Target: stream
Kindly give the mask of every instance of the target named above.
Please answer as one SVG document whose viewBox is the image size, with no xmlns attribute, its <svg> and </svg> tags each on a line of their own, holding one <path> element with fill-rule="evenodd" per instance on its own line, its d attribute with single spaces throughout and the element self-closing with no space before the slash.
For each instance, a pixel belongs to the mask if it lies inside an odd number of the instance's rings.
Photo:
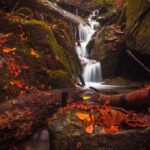
<svg viewBox="0 0 150 150">
<path fill-rule="evenodd" d="M 87 19 L 88 23 L 87 25 L 81 24 L 79 24 L 78 29 L 79 30 L 75 32 L 75 37 L 77 37 L 77 32 L 78 34 L 78 39 L 76 38 L 77 41 L 75 46 L 75 50 L 79 58 L 83 69 L 83 73 L 82 76 L 84 80 L 85 84 L 84 89 L 88 89 L 92 87 L 99 90 L 108 90 L 120 88 L 126 88 L 125 86 L 111 85 L 107 85 L 103 83 L 102 78 L 102 74 L 101 63 L 95 60 L 91 59 L 90 58 L 89 53 L 87 47 L 89 43 L 95 35 L 96 33 L 99 29 L 101 25 L 97 22 L 95 18 L 100 15 L 99 12 L 99 10 L 95 10 L 91 12 Z M 81 84 L 79 80 L 78 82 Z"/>
<path fill-rule="evenodd" d="M 85 25 L 81 24 L 78 26 L 79 38 L 79 43 L 81 44 L 76 43 L 76 45 L 75 49 L 81 62 L 83 69 L 83 76 L 86 86 L 83 88 L 89 88 L 90 86 L 99 88 L 103 86 L 101 86 L 102 77 L 101 64 L 95 60 L 90 59 L 89 56 L 87 49 L 87 46 L 90 41 L 94 35 L 97 31 L 96 29 L 99 28 L 100 24 L 93 19 L 94 18 L 98 15 L 99 15 L 99 11 L 97 10 L 95 10 L 89 15 L 88 20 L 88 24 L 90 25 Z M 24 143 L 18 146 L 19 150 L 49 150 L 49 136 L 47 128 L 42 130 L 38 131 L 27 140 L 28 141 L 22 142 Z"/>
<path fill-rule="evenodd" d="M 99 29 L 100 25 L 94 18 L 95 18 L 99 15 L 99 11 L 97 10 L 94 11 L 92 11 L 87 20 L 88 20 L 88 25 L 85 25 L 81 24 L 78 26 L 79 42 L 76 42 L 75 50 L 81 62 L 81 63 L 83 70 L 83 74 L 82 74 L 85 84 L 86 85 L 82 88 L 87 88 L 93 87 L 97 89 L 104 89 L 102 90 L 109 89 L 114 89 L 122 86 L 112 85 L 104 85 L 102 81 L 102 76 L 101 63 L 95 60 L 89 58 L 89 54 L 87 48 L 88 43 L 90 42 L 94 35 L 97 31 Z M 42 130 L 38 131 L 22 144 L 18 147 L 18 150 L 49 150 L 49 136 L 47 128 Z"/>
<path fill-rule="evenodd" d="M 81 62 L 83 69 L 83 78 L 87 87 L 88 85 L 89 87 L 90 83 L 96 84 L 94 83 L 100 83 L 102 81 L 102 77 L 101 64 L 95 60 L 90 59 L 89 56 L 87 48 L 87 46 L 90 41 L 96 32 L 97 30 L 95 29 L 99 28 L 100 24 L 93 19 L 94 18 L 99 15 L 99 11 L 97 10 L 95 10 L 89 15 L 88 20 L 88 24 L 90 25 L 84 25 L 80 24 L 78 27 L 79 39 L 80 44 L 76 43 L 76 47 L 75 49 Z"/>
</svg>

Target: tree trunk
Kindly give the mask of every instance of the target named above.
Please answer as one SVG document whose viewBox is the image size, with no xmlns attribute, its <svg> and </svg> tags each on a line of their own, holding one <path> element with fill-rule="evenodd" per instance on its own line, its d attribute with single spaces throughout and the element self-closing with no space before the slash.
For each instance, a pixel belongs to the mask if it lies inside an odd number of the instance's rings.
<svg viewBox="0 0 150 150">
<path fill-rule="evenodd" d="M 93 99 L 99 103 L 102 104 L 108 104 L 112 106 L 125 108 L 126 109 L 136 109 L 134 110 L 142 109 L 146 108 L 150 106 L 150 86 L 147 87 L 142 89 L 137 90 L 127 93 L 116 94 L 112 95 L 108 95 L 100 93 L 97 92 L 97 94 L 93 94 L 91 95 L 91 99 Z"/>
<path fill-rule="evenodd" d="M 4 1 L 5 2 L 0 2 L 0 5 L 3 5 L 3 9 L 4 8 L 10 11 L 17 9 L 21 7 L 27 7 L 31 9 L 32 10 L 36 11 L 40 13 L 52 14 L 57 17 L 64 19 L 65 19 L 69 22 L 73 23 L 77 25 L 81 23 L 82 24 L 87 24 L 85 20 L 79 16 L 77 16 L 65 10 L 60 7 L 55 3 L 53 3 L 47 0 L 9 0 L 9 3 Z"/>
<path fill-rule="evenodd" d="M 23 96 L 21 96 L 17 98 L 6 102 L 0 105 L 0 135 L 4 135 L 0 138 L 0 150 L 7 149 L 8 149 L 8 147 L 13 145 L 17 142 L 29 136 L 37 129 L 43 125 L 46 125 L 47 123 L 46 119 L 52 115 L 59 107 L 61 107 L 65 106 L 68 101 L 67 101 L 69 98 L 69 102 L 76 100 L 78 96 L 75 96 L 78 90 L 72 89 L 64 89 L 60 90 L 54 90 L 50 92 L 44 92 L 36 90 L 32 91 L 29 93 Z M 64 95 L 65 92 L 65 97 Z"/>
<path fill-rule="evenodd" d="M 53 92 L 52 94 L 47 92 L 33 91 L 32 93 L 7 102 L 3 104 L 0 105 L 0 135 L 4 135 L 0 138 L 0 149 L 6 149 L 11 145 L 20 140 L 25 138 L 33 133 L 35 129 L 46 123 L 45 117 L 46 118 L 53 113 L 54 113 L 60 104 L 61 96 L 61 92 Z"/>
</svg>

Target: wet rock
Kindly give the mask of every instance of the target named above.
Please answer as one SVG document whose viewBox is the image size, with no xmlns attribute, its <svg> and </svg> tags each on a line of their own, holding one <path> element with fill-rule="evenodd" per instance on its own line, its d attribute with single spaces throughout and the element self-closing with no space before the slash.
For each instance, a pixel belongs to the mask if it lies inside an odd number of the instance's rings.
<svg viewBox="0 0 150 150">
<path fill-rule="evenodd" d="M 146 55 L 150 55 L 150 48 L 149 50 L 150 44 L 150 27 L 149 29 L 150 23 L 149 19 L 150 17 L 150 13 L 149 9 L 150 5 L 148 1 L 144 0 L 128 0 L 126 15 L 127 15 L 127 28 L 128 32 L 127 43 L 130 49 L 136 50 L 142 54 Z M 136 6 L 135 4 L 136 2 Z"/>
<path fill-rule="evenodd" d="M 95 41 L 95 37 L 94 39 L 93 37 L 87 45 L 87 50 L 90 55 L 90 53 L 91 51 L 94 46 Z"/>
<path fill-rule="evenodd" d="M 96 36 L 93 50 L 91 52 L 91 57 L 93 57 L 97 59 L 97 60 L 101 62 L 102 68 L 102 73 L 104 78 L 107 77 L 112 77 L 116 75 L 117 74 L 116 72 L 121 61 L 123 56 L 124 56 L 125 50 L 125 44 L 122 37 L 123 33 L 120 27 L 115 25 L 111 25 L 113 26 L 108 26 L 104 27 L 98 32 Z"/>
<path fill-rule="evenodd" d="M 59 149 L 68 150 L 84 149 L 89 150 L 93 149 L 98 150 L 108 149 L 113 150 L 128 150 L 130 149 L 135 150 L 133 149 L 141 150 L 145 148 L 149 149 L 150 148 L 149 139 L 150 134 L 150 130 L 149 128 L 145 129 L 141 129 L 127 130 L 126 129 L 118 131 L 115 127 L 111 130 L 107 130 L 102 124 L 96 125 L 96 118 L 94 117 L 98 116 L 99 112 L 101 113 L 105 113 L 105 110 L 101 110 L 104 108 L 98 108 L 97 106 L 98 112 L 94 107 L 95 106 L 91 106 L 89 107 L 93 108 L 91 111 L 88 109 L 89 105 L 85 105 L 83 104 L 82 106 L 77 104 L 78 109 L 76 108 L 73 109 L 72 106 L 67 106 L 71 109 L 65 108 L 61 110 L 50 119 L 49 120 L 50 145 L 51 150 L 52 149 L 61 150 Z M 91 130 L 87 129 L 88 123 L 86 125 L 86 122 L 91 121 L 89 117 L 90 116 L 95 119 L 95 124 Z M 112 114 L 111 119 L 113 118 L 112 116 L 118 112 L 114 109 Z M 105 120 L 108 124 L 109 120 Z M 75 108 L 76 104 L 73 105 Z M 107 118 L 108 119 L 108 115 L 104 120 Z M 83 119 L 82 117 L 86 118 L 87 119 Z M 81 117 L 81 121 L 79 118 Z M 83 110 L 86 109 L 88 110 Z"/>
<path fill-rule="evenodd" d="M 101 7 L 100 5 L 99 11 L 99 15 L 104 14 L 102 13 L 107 13 L 109 8 L 108 7 L 107 5 L 102 5 Z"/>
<path fill-rule="evenodd" d="M 0 96 L 1 102 L 15 97 L 30 90 L 34 88 L 42 90 L 47 90 L 53 88 L 73 87 L 72 79 L 72 75 L 81 72 L 80 67 L 80 63 L 76 54 L 74 50 L 74 43 L 72 34 L 67 23 L 61 20 L 55 19 L 54 20 L 51 16 L 47 16 L 47 22 L 42 21 L 35 19 L 36 17 L 26 19 L 15 12 L 13 14 L 1 12 L 0 14 L 1 18 L 0 25 L 0 38 L 4 41 L 0 46 L 1 50 L 0 54 L 1 54 L 0 62 L 1 66 L 0 70 L 0 91 L 1 89 Z M 30 14 L 28 9 L 25 9 L 26 16 Z M 54 23 L 49 24 L 48 19 Z M 4 48 L 6 48 L 7 52 L 3 51 Z M 24 11 L 22 9 L 21 9 L 22 14 Z M 50 27 L 53 25 L 54 28 Z"/>
<path fill-rule="evenodd" d="M 107 12 L 100 15 L 97 19 L 97 20 L 100 24 L 104 26 L 105 25 L 109 25 L 115 22 L 116 18 L 117 15 L 115 14 L 117 13 L 116 10 L 112 10 L 112 11 Z"/>
</svg>

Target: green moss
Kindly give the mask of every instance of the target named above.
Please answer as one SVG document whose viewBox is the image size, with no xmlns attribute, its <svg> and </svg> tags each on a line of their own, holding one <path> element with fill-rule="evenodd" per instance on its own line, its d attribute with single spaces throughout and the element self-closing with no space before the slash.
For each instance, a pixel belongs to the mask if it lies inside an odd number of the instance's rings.
<svg viewBox="0 0 150 150">
<path fill-rule="evenodd" d="M 145 6 L 146 5 L 148 5 L 146 1 L 147 0 L 127 0 L 127 12 L 126 10 L 127 16 L 127 28 L 128 28 L 132 27 L 135 21 L 140 14 L 142 10 Z"/>
<path fill-rule="evenodd" d="M 54 23 L 54 21 L 56 21 L 55 17 L 53 15 L 49 14 L 43 14 L 44 19 L 50 23 Z"/>
<path fill-rule="evenodd" d="M 96 44 L 95 45 L 96 55 L 95 53 L 96 59 L 101 60 L 102 60 L 104 56 L 107 49 L 107 43 L 105 41 L 105 36 L 107 35 L 108 31 L 107 25 L 106 27 L 103 27 L 97 36 L 98 36 L 99 42 Z"/>
<path fill-rule="evenodd" d="M 102 4 L 110 5 L 114 5 L 115 4 L 115 0 L 96 0 L 96 3 L 99 4 L 104 5 Z"/>
<path fill-rule="evenodd" d="M 23 7 L 15 11 L 15 13 L 23 16 L 32 16 L 33 14 L 33 13 L 30 9 L 26 7 Z"/>
<path fill-rule="evenodd" d="M 143 54 L 150 54 L 150 49 L 149 51 L 150 43 L 150 24 L 149 18 L 150 16 L 150 12 L 149 12 L 146 14 L 137 22 L 136 21 L 143 12 L 147 9 L 148 1 L 144 0 L 128 0 L 127 11 L 127 28 L 129 31 L 132 30 L 133 26 L 134 28 L 136 23 L 136 29 L 135 27 L 134 32 L 131 33 L 130 37 L 132 37 L 132 41 L 131 39 L 128 40 L 127 38 L 127 42 L 128 46 L 138 51 Z"/>
<path fill-rule="evenodd" d="M 2 34 L 9 33 L 13 33 L 4 39 L 6 40 L 5 47 L 16 48 L 16 50 L 12 52 L 6 53 L 0 52 L 2 58 L 7 59 L 8 58 L 12 58 L 12 62 L 16 69 L 19 69 L 19 73 L 16 77 L 12 72 L 12 74 L 8 72 L 7 65 L 4 64 L 4 68 L 1 69 L 0 76 L 0 90 L 3 92 L 0 92 L 0 98 L 4 99 L 10 99 L 15 97 L 19 95 L 22 90 L 23 92 L 25 87 L 32 87 L 38 88 L 41 90 L 46 90 L 50 87 L 55 88 L 60 88 L 71 87 L 73 86 L 71 80 L 72 74 L 76 71 L 72 72 L 79 66 L 74 59 L 74 48 L 73 50 L 74 43 L 72 34 L 69 29 L 68 25 L 64 21 L 58 20 L 59 21 L 54 20 L 56 24 L 53 24 L 59 28 L 51 28 L 51 24 L 45 22 L 32 19 L 30 20 L 26 20 L 23 18 L 17 16 L 13 14 L 0 14 L 1 21 L 0 22 L 0 31 Z M 23 81 L 26 85 L 23 89 L 9 83 L 14 80 Z M 30 48 L 33 48 L 41 57 L 37 57 L 32 55 L 31 54 Z M 27 66 L 27 68 L 19 68 L 23 66 Z"/>
<path fill-rule="evenodd" d="M 47 26 L 48 25 L 40 21 L 34 20 L 29 20 L 24 26 L 24 28 L 27 34 L 28 38 L 28 39 L 33 47 L 39 47 L 43 48 L 43 49 L 51 54 L 59 60 L 64 67 L 66 71 L 70 72 L 71 73 L 70 67 L 70 63 L 68 61 L 67 55 L 65 53 L 65 49 L 61 46 L 58 43 L 51 28 Z"/>
<path fill-rule="evenodd" d="M 101 14 L 100 17 L 102 17 L 106 18 L 111 16 L 115 14 L 113 13 L 117 12 L 113 9 L 109 11 Z"/>
<path fill-rule="evenodd" d="M 56 70 L 58 71 L 54 71 L 49 74 L 48 82 L 50 82 L 50 84 L 52 87 L 53 88 L 62 88 L 69 87 L 73 86 L 71 82 L 71 78 L 69 74 L 66 72 L 62 70 Z"/>
<path fill-rule="evenodd" d="M 58 20 L 54 22 L 57 26 L 58 29 L 62 29 L 60 30 L 67 32 L 63 34 L 65 37 L 65 41 L 68 45 L 69 47 L 73 47 L 74 43 L 73 38 L 73 36 L 70 30 L 69 31 L 69 27 L 67 23 L 61 20 Z"/>
</svg>

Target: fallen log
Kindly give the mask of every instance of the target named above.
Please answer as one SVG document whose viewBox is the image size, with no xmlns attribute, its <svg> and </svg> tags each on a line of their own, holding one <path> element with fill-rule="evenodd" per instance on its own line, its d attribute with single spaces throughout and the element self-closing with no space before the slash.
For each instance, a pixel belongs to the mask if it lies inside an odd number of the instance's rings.
<svg viewBox="0 0 150 150">
<path fill-rule="evenodd" d="M 142 89 L 136 90 L 128 93 L 114 94 L 110 95 L 96 92 L 96 93 L 90 95 L 91 98 L 89 99 L 96 101 L 101 104 L 108 104 L 112 106 L 125 108 L 126 109 L 133 109 L 137 110 L 146 108 L 150 106 L 150 87 L 148 87 L 150 86 L 146 87 Z"/>
<path fill-rule="evenodd" d="M 75 100 L 76 100 L 75 95 L 78 90 L 72 89 L 62 89 L 58 90 L 54 90 L 49 92 L 45 92 L 36 90 L 34 90 L 29 93 L 12 100 L 6 102 L 1 104 L 0 107 L 0 135 L 4 135 L 0 138 L 0 150 L 5 150 L 9 148 L 10 146 L 14 145 L 19 141 L 29 136 L 40 127 L 45 124 L 45 127 L 47 123 L 46 119 L 56 112 L 57 109 L 66 105 L 68 98 L 70 103 L 71 102 Z"/>
<path fill-rule="evenodd" d="M 87 24 L 85 20 L 79 16 L 77 16 L 65 10 L 60 7 L 55 3 L 53 3 L 47 0 L 16 0 L 17 6 L 17 8 L 23 7 L 27 7 L 31 9 L 32 10 L 33 10 L 37 11 L 41 13 L 51 14 L 57 17 L 68 20 L 71 23 L 73 23 L 77 25 L 80 24 Z"/>
<path fill-rule="evenodd" d="M 8 149 L 9 146 L 13 145 L 20 140 L 25 138 L 33 133 L 35 129 L 39 128 L 41 125 L 46 123 L 45 118 L 55 112 L 58 107 L 59 107 L 61 98 L 61 92 L 59 91 L 51 93 L 45 92 L 35 91 L 31 92 L 31 93 L 13 100 L 12 100 L 0 105 L 0 135 L 4 135 L 0 138 L 0 149 L 2 150 L 4 149 Z"/>
</svg>

